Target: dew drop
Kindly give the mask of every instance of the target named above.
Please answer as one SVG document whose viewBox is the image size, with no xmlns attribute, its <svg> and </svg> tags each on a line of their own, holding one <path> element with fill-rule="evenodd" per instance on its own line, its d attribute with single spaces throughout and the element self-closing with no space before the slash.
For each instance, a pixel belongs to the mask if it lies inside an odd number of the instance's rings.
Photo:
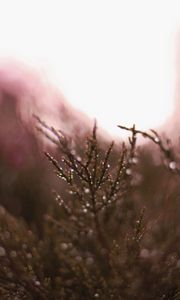
<svg viewBox="0 0 180 300">
<path fill-rule="evenodd" d="M 84 191 L 87 195 L 88 194 L 90 190 L 87 188 L 85 188 Z"/>
<path fill-rule="evenodd" d="M 91 265 L 95 262 L 94 261 L 93 257 L 88 257 L 86 260 L 86 264 L 89 265 Z"/>
<path fill-rule="evenodd" d="M 87 234 L 88 238 L 91 238 L 92 237 L 94 233 L 92 229 L 89 229 L 88 233 Z"/>
<path fill-rule="evenodd" d="M 99 298 L 99 294 L 97 292 L 94 296 L 95 298 Z"/>
<path fill-rule="evenodd" d="M 24 243 L 22 246 L 22 247 L 25 251 L 27 249 L 27 245 Z"/>
<path fill-rule="evenodd" d="M 178 268 L 180 268 L 180 260 L 178 260 L 176 266 Z"/>
<path fill-rule="evenodd" d="M 132 162 L 133 164 L 137 164 L 138 162 L 138 158 L 137 157 L 133 157 L 132 160 Z"/>
<path fill-rule="evenodd" d="M 130 169 L 126 169 L 126 173 L 127 175 L 131 175 L 132 174 L 132 170 Z"/>
<path fill-rule="evenodd" d="M 13 250 L 10 252 L 11 257 L 15 258 L 17 256 L 17 252 Z"/>
<path fill-rule="evenodd" d="M 7 255 L 6 254 L 6 252 L 4 248 L 2 247 L 0 247 L 0 257 Z"/>
<path fill-rule="evenodd" d="M 94 219 L 95 215 L 92 211 L 92 214 L 91 212 L 89 216 L 93 219 Z"/>
<path fill-rule="evenodd" d="M 74 221 L 75 223 L 77 221 L 77 217 L 73 215 L 71 217 L 70 215 L 70 220 Z"/>
<path fill-rule="evenodd" d="M 160 141 L 158 137 L 157 137 L 153 140 L 157 143 L 161 142 Z"/>
<path fill-rule="evenodd" d="M 75 257 L 76 261 L 81 262 L 82 261 L 82 257 L 81 256 L 77 256 Z"/>
<path fill-rule="evenodd" d="M 148 249 L 144 249 L 146 248 L 142 249 L 140 253 L 140 257 L 144 258 L 148 258 L 150 254 Z"/>
<path fill-rule="evenodd" d="M 169 167 L 171 170 L 175 170 L 176 168 L 176 162 L 172 161 L 169 163 Z"/>
<path fill-rule="evenodd" d="M 40 286 L 40 282 L 39 281 L 35 281 L 35 285 L 38 286 Z"/>
<path fill-rule="evenodd" d="M 4 207 L 0 205 L 0 213 L 1 215 L 5 215 L 5 211 L 6 212 Z"/>
<path fill-rule="evenodd" d="M 61 243 L 61 249 L 64 251 L 68 249 L 68 244 L 64 243 Z"/>
<path fill-rule="evenodd" d="M 31 253 L 27 253 L 27 255 L 26 255 L 28 259 L 31 259 L 32 258 L 32 254 Z"/>
<path fill-rule="evenodd" d="M 72 149 L 71 152 L 72 155 L 75 155 L 76 154 L 76 150 L 74 149 Z"/>
</svg>

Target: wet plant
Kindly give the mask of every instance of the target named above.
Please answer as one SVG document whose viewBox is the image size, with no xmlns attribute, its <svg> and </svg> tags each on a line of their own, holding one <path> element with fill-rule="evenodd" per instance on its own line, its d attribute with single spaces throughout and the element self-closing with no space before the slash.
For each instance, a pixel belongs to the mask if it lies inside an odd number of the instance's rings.
<svg viewBox="0 0 180 300">
<path fill-rule="evenodd" d="M 144 174 L 145 162 L 141 157 L 143 150 L 137 147 L 138 135 L 142 135 L 158 147 L 164 159 L 163 163 L 159 163 L 158 170 L 168 166 L 168 176 L 173 177 L 175 172 L 172 162 L 178 164 L 178 157 L 169 142 L 165 142 L 155 130 L 149 133 L 137 130 L 135 126 L 131 128 L 119 126 L 121 129 L 129 131 L 130 135 L 128 142 L 117 143 L 111 142 L 105 148 L 99 137 L 96 122 L 94 125 L 91 134 L 79 139 L 69 136 L 65 133 L 47 125 L 36 116 L 38 130 L 46 136 L 56 147 L 56 154 L 52 151 L 44 152 L 46 157 L 50 162 L 59 181 L 53 191 L 51 204 L 40 220 L 43 231 L 39 238 L 36 226 L 30 226 L 23 221 L 12 216 L 2 207 L 0 211 L 0 259 L 1 263 L 0 290 L 1 299 L 50 299 L 54 300 L 62 299 L 83 300 L 100 299 L 104 300 L 108 299 L 131 300 L 137 299 L 148 300 L 178 300 L 180 293 L 180 257 L 179 236 L 180 228 L 174 213 L 177 208 L 174 200 L 176 187 L 170 182 L 168 196 L 171 200 L 173 214 L 168 214 L 169 223 L 164 222 L 166 212 L 156 205 L 149 208 L 146 198 L 148 198 L 147 192 L 143 193 L 145 184 Z M 162 191 L 160 186 L 158 193 L 161 197 Z M 154 171 L 153 159 L 152 158 L 151 164 Z"/>
</svg>

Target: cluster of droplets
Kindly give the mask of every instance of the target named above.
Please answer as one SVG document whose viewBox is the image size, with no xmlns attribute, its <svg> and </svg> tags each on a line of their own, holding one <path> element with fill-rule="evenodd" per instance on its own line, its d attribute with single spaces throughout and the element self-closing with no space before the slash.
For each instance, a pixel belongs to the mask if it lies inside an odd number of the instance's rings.
<svg viewBox="0 0 180 300">
<path fill-rule="evenodd" d="M 161 253 L 158 249 L 151 249 L 151 250 L 146 248 L 142 248 L 140 252 L 140 257 L 143 259 L 147 259 L 154 258 L 158 257 Z"/>
<path fill-rule="evenodd" d="M 81 208 L 81 212 L 84 214 L 86 214 L 91 211 L 91 205 L 89 201 L 85 201 Z"/>
<path fill-rule="evenodd" d="M 134 156 L 134 157 L 128 159 L 130 160 L 128 160 L 130 164 L 137 164 L 138 162 L 138 158 Z"/>
<path fill-rule="evenodd" d="M 84 252 L 84 253 L 76 249 L 72 243 L 68 243 L 62 242 L 60 246 L 62 251 L 65 252 L 66 252 L 72 257 L 73 257 L 76 262 L 79 263 L 83 262 L 84 263 L 88 266 L 90 267 L 91 266 L 94 264 L 94 259 L 93 255 L 89 252 Z M 83 231 L 83 235 L 85 234 Z"/>
<path fill-rule="evenodd" d="M 61 250 L 65 251 L 70 248 L 69 247 L 68 243 L 63 242 L 62 244 L 61 242 L 60 248 L 61 246 Z"/>
</svg>

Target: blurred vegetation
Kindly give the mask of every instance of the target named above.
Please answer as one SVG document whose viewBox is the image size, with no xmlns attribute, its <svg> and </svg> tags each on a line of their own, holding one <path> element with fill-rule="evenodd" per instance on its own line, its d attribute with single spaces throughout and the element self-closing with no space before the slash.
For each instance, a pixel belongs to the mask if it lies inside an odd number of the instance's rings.
<svg viewBox="0 0 180 300">
<path fill-rule="evenodd" d="M 134 125 L 131 129 L 120 125 L 121 129 L 129 132 L 129 141 L 125 143 L 107 143 L 100 137 L 95 123 L 91 133 L 81 136 L 68 134 L 50 127 L 37 117 L 33 120 L 38 131 L 24 123 L 18 114 L 15 101 L 8 95 L 4 95 L 7 101 L 1 102 L 0 117 L 1 122 L 0 135 L 0 261 L 1 266 L 0 279 L 0 299 L 55 300 L 113 299 L 128 300 L 180 300 L 180 226 L 179 222 L 180 208 L 180 187 L 179 148 L 153 130 L 148 132 L 138 131 Z M 49 142 L 44 153 L 40 135 L 45 135 Z M 138 144 L 139 135 L 149 142 L 142 146 Z"/>
</svg>

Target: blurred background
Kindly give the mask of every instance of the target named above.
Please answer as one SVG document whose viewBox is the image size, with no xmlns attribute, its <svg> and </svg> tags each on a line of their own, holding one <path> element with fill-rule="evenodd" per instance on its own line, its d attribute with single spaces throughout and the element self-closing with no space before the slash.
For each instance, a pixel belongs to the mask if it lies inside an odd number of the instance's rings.
<svg viewBox="0 0 180 300">
<path fill-rule="evenodd" d="M 120 124 L 130 126 L 135 123 L 142 130 L 153 128 L 166 132 L 171 138 L 179 136 L 179 73 L 179 44 L 180 6 L 179 1 L 144 0 L 108 1 L 104 0 L 78 1 L 65 0 L 43 1 L 0 0 L 0 181 L 0 202 L 12 212 L 17 215 L 22 215 L 30 222 L 37 216 L 45 211 L 47 203 L 52 199 L 52 186 L 56 185 L 51 169 L 43 154 L 43 149 L 50 146 L 46 140 L 42 139 L 35 128 L 36 124 L 33 114 L 37 115 L 51 125 L 55 126 L 82 140 L 92 128 L 93 118 L 97 119 L 102 139 L 107 140 L 122 137 L 122 133 L 115 125 Z M 150 173 L 149 164 L 144 171 L 144 193 L 146 193 L 146 184 L 151 180 L 150 198 L 157 187 L 153 169 Z"/>
<path fill-rule="evenodd" d="M 119 136 L 119 130 L 115 127 L 119 123 L 130 125 L 135 122 L 138 127 L 145 129 L 162 125 L 173 113 L 177 86 L 178 68 L 178 48 L 180 17 L 180 6 L 179 1 L 160 0 L 114 1 L 105 0 L 77 1 L 66 0 L 26 1 L 20 0 L 8 1 L 0 1 L 0 70 L 8 70 L 5 75 L 9 82 L 20 81 L 26 82 L 32 94 L 37 94 L 38 90 L 42 89 L 42 82 L 39 87 L 39 81 L 34 80 L 31 87 L 30 71 L 26 79 L 21 65 L 36 69 L 40 76 L 44 86 L 50 81 L 58 90 L 56 97 L 48 87 L 44 95 L 39 90 L 38 101 L 52 109 L 62 98 L 60 92 L 64 95 L 70 104 L 92 118 L 96 117 L 100 125 L 111 135 Z M 28 95 L 27 93 L 23 102 L 27 102 Z M 4 76 L 1 71 L 1 78 Z"/>
</svg>

